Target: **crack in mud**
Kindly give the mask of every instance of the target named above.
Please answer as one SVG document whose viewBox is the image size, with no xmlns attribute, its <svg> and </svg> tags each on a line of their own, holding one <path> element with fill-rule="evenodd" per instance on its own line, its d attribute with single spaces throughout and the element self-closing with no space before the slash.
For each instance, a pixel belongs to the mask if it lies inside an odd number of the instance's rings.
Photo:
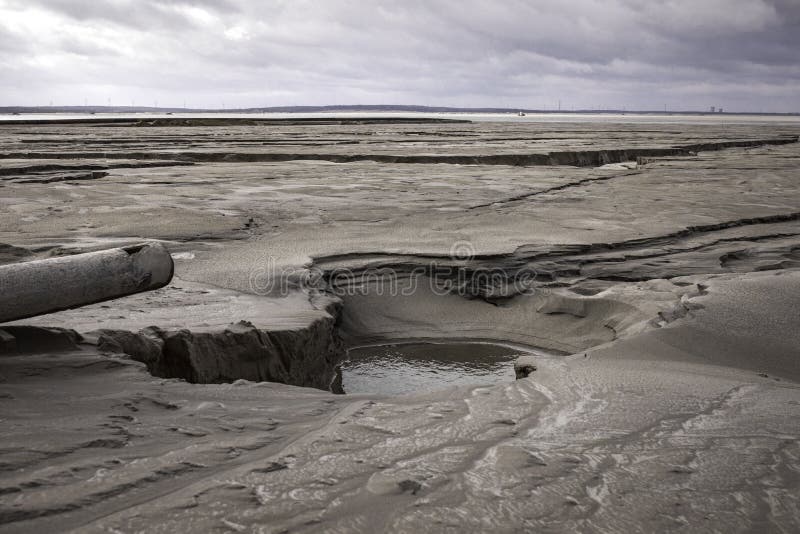
<svg viewBox="0 0 800 534">
<path fill-rule="evenodd" d="M 522 194 L 491 202 L 470 206 L 465 209 L 472 210 L 486 207 L 503 205 L 533 197 L 584 185 L 590 183 L 606 181 L 618 178 L 642 174 L 638 171 L 633 171 L 625 173 L 614 175 L 581 179 L 576 181 L 563 184 L 544 189 Z"/>
</svg>

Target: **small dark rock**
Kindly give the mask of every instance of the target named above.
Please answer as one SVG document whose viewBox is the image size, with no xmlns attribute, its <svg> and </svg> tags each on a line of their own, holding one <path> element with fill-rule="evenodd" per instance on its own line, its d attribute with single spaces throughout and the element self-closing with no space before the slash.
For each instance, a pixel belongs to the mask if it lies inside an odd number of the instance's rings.
<svg viewBox="0 0 800 534">
<path fill-rule="evenodd" d="M 403 493 L 409 492 L 412 495 L 416 495 L 418 491 L 423 487 L 418 481 L 407 479 L 397 483 Z"/>
</svg>

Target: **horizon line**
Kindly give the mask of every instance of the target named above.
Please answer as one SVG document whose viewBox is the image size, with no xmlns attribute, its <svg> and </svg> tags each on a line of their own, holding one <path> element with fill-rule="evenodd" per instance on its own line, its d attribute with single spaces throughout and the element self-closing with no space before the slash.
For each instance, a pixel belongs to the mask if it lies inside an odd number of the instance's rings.
<svg viewBox="0 0 800 534">
<path fill-rule="evenodd" d="M 609 108 L 550 109 L 515 107 L 493 107 L 489 106 L 473 107 L 439 106 L 399 104 L 348 104 L 346 105 L 305 105 L 259 106 L 231 108 L 194 108 L 174 106 L 98 105 L 50 105 L 42 106 L 16 105 L 0 106 L 0 113 L 34 113 L 40 111 L 59 113 L 80 111 L 85 112 L 135 112 L 231 113 L 285 112 L 290 113 L 339 111 L 378 111 L 476 113 L 519 113 L 564 114 L 585 113 L 608 114 L 650 114 L 669 115 L 680 114 L 703 115 L 800 115 L 800 112 L 732 111 L 724 111 L 724 107 L 704 110 L 688 109 L 643 109 Z"/>
</svg>

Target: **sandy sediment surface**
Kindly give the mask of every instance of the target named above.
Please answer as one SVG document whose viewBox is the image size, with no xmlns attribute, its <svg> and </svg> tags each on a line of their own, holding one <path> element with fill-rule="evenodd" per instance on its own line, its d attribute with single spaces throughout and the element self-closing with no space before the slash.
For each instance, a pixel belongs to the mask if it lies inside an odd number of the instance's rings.
<svg viewBox="0 0 800 534">
<path fill-rule="evenodd" d="M 177 277 L 166 289 L 5 325 L 0 358 L 0 531 L 173 532 L 177 531 L 308 532 L 581 530 L 794 531 L 800 524 L 800 313 L 800 194 L 796 186 L 800 149 L 797 124 L 550 124 L 508 123 L 183 125 L 0 125 L 0 262 L 14 262 L 155 239 L 171 249 Z M 345 346 L 368 342 L 443 338 L 493 340 L 537 347 L 551 353 L 535 357 L 536 372 L 514 383 L 423 392 L 403 397 L 334 395 L 328 391 Z"/>
</svg>

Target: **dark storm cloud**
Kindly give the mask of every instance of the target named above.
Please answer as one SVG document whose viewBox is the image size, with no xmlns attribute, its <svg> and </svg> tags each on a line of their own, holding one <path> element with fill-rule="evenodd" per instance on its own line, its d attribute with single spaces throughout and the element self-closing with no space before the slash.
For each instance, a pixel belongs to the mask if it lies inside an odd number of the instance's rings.
<svg viewBox="0 0 800 534">
<path fill-rule="evenodd" d="M 761 110 L 766 99 L 773 110 L 792 111 L 800 109 L 800 71 L 796 57 L 800 44 L 800 2 L 796 0 L 663 0 L 571 0 L 505 0 L 369 1 L 239 0 L 0 0 L 0 65 L 32 86 L 26 87 L 8 80 L 0 83 L 0 97 L 7 101 L 51 91 L 81 99 L 101 94 L 119 101 L 158 99 L 166 105 L 189 97 L 197 106 L 251 106 L 297 104 L 404 103 L 448 105 L 552 107 L 559 99 L 578 107 L 680 108 L 701 109 L 714 104 Z M 60 90 L 52 90 L 53 80 L 60 80 Z"/>
</svg>

